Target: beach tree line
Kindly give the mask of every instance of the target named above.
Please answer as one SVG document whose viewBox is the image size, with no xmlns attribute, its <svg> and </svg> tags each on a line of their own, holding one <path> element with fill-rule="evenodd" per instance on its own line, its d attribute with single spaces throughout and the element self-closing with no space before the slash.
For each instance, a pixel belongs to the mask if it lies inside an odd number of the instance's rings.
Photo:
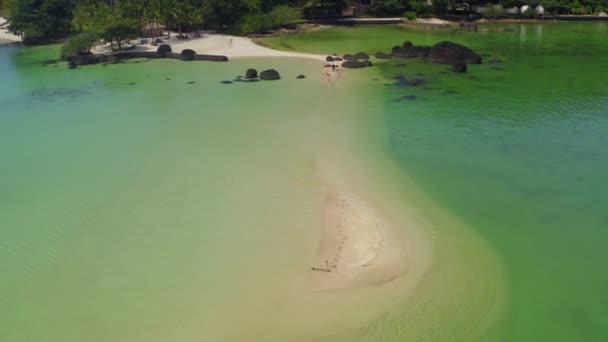
<svg viewBox="0 0 608 342">
<path fill-rule="evenodd" d="M 94 33 L 105 40 L 119 43 L 121 39 L 135 36 L 146 27 L 162 26 L 177 32 L 194 29 L 214 29 L 225 30 L 235 33 L 248 33 L 266 30 L 289 24 L 299 20 L 302 8 L 318 1 L 312 0 L 98 0 L 3 0 L 3 7 L 9 23 L 8 29 L 13 33 L 22 36 L 26 42 L 33 42 L 53 40 L 67 35 L 85 32 Z"/>
<path fill-rule="evenodd" d="M 344 7 L 361 2 L 353 0 L 0 0 L 0 11 L 9 21 L 8 28 L 12 33 L 22 36 L 26 42 L 42 42 L 77 34 L 88 33 L 81 39 L 88 41 L 93 36 L 120 46 L 122 41 L 139 35 L 144 28 L 164 27 L 179 34 L 183 31 L 195 29 L 216 29 L 238 34 L 245 34 L 263 32 L 297 23 L 302 17 L 313 19 L 341 14 Z M 372 0 L 369 8 L 372 14 L 378 16 L 405 16 L 411 19 L 423 15 L 465 14 L 474 10 L 475 6 L 487 4 L 501 5 L 495 8 L 506 8 L 542 5 L 549 14 L 589 14 L 608 10 L 608 0 L 432 0 L 432 6 L 428 6 L 425 0 Z M 498 10 L 487 13 L 500 15 Z"/>
</svg>

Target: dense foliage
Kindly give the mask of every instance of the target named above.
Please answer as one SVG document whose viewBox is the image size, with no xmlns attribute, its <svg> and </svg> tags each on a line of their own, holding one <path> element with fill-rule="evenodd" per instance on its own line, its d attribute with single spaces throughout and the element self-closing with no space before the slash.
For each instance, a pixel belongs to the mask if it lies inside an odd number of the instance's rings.
<svg viewBox="0 0 608 342">
<path fill-rule="evenodd" d="M 244 33 L 262 32 L 296 22 L 303 15 L 308 18 L 316 19 L 320 17 L 339 16 L 343 8 L 350 3 L 359 2 L 354 0 L 0 0 L 3 13 L 8 16 L 10 32 L 23 36 L 26 41 L 42 41 L 85 31 L 95 33 L 99 38 L 120 44 L 123 39 L 135 36 L 146 26 L 162 24 L 172 30 L 179 31 L 195 28 L 229 29 L 233 32 Z M 497 4 L 500 8 L 492 9 L 492 15 L 502 14 L 502 9 L 526 4 L 531 6 L 542 5 L 549 14 L 590 14 L 608 10 L 608 0 L 469 0 L 467 9 L 473 10 L 476 5 Z M 403 16 L 407 11 L 409 19 L 425 14 L 463 13 L 465 0 L 434 0 L 431 7 L 427 6 L 425 0 L 373 0 L 369 8 L 372 14 L 380 16 Z"/>
<path fill-rule="evenodd" d="M 72 32 L 89 31 L 98 33 L 100 38 L 117 40 L 120 44 L 120 38 L 132 36 L 147 25 L 162 24 L 173 30 L 180 31 L 195 27 L 203 27 L 219 29 L 234 28 L 238 31 L 251 32 L 273 28 L 291 23 L 300 18 L 300 9 L 309 4 L 319 2 L 311 0 L 103 0 L 0 0 L 4 5 L 10 23 L 9 30 L 14 33 L 23 36 L 26 41 L 39 41 L 64 36 Z"/>
</svg>

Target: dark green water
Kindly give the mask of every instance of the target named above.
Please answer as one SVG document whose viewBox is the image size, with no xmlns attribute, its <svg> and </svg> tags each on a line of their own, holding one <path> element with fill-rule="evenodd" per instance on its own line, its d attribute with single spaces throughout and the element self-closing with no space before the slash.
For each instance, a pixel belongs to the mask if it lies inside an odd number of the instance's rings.
<svg viewBox="0 0 608 342">
<path fill-rule="evenodd" d="M 268 43 L 273 46 L 311 51 L 366 52 L 384 51 L 407 40 L 422 45 L 449 39 L 471 46 L 485 57 L 486 64 L 471 66 L 468 74 L 455 76 L 443 66 L 412 60 L 395 60 L 377 65 L 388 80 L 398 75 L 427 77 L 429 84 L 418 87 L 396 87 L 385 84 L 387 126 L 391 133 L 387 145 L 393 155 L 421 187 L 443 206 L 479 231 L 498 252 L 507 270 L 510 288 L 509 311 L 504 323 L 504 341 L 608 341 L 608 259 L 607 255 L 608 229 L 608 23 L 545 23 L 486 26 L 487 32 L 471 33 L 436 31 L 414 31 L 393 27 L 343 29 L 279 38 Z M 400 100 L 407 95 L 416 95 L 416 100 Z M 492 59 L 500 59 L 502 63 L 487 63 Z"/>
</svg>

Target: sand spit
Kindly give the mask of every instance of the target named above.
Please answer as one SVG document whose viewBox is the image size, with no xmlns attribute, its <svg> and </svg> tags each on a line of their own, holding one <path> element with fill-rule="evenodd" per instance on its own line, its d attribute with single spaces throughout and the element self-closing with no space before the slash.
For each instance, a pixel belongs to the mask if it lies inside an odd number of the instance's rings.
<svg viewBox="0 0 608 342">
<path fill-rule="evenodd" d="M 314 262 L 311 268 L 313 275 L 313 288 L 321 290 L 337 288 L 377 285 L 387 282 L 405 273 L 409 265 L 409 258 L 407 242 L 403 237 L 397 234 L 392 224 L 384 214 L 361 195 L 341 189 L 332 189 L 325 199 L 322 221 L 322 231 Z"/>
<path fill-rule="evenodd" d="M 173 51 L 178 53 L 185 49 L 190 49 L 199 54 L 222 55 L 231 58 L 272 57 L 291 57 L 312 59 L 320 61 L 324 61 L 326 56 L 302 53 L 282 51 L 272 49 L 256 44 L 251 38 L 217 34 L 204 34 L 201 38 L 187 39 L 177 39 L 174 34 L 171 39 L 162 38 L 164 42 L 171 45 Z M 156 51 L 158 47 L 149 44 L 143 45 L 136 45 L 136 51 Z M 102 45 L 93 50 L 96 53 L 111 53 L 109 45 Z"/>
</svg>

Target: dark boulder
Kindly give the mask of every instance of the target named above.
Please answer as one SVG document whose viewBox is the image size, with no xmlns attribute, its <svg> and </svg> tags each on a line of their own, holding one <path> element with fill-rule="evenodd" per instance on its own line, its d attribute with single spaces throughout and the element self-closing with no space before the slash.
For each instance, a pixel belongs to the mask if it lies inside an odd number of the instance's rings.
<svg viewBox="0 0 608 342">
<path fill-rule="evenodd" d="M 410 47 L 414 46 L 412 42 L 408 41 L 405 41 L 402 46 L 404 48 Z"/>
<path fill-rule="evenodd" d="M 372 64 L 371 62 L 367 60 L 363 61 L 357 61 L 359 60 L 351 61 L 348 60 L 342 63 L 342 67 L 347 68 L 362 68 L 372 66 Z"/>
<path fill-rule="evenodd" d="M 206 61 L 221 62 L 225 62 L 229 61 L 229 60 L 227 56 L 219 55 L 205 55 L 198 54 L 194 56 L 194 60 L 201 61 Z"/>
<path fill-rule="evenodd" d="M 368 55 L 364 53 L 357 53 L 356 55 L 355 53 L 355 58 L 359 60 L 368 60 L 370 58 L 369 55 Z"/>
<path fill-rule="evenodd" d="M 458 73 L 463 73 L 467 72 L 467 64 L 463 63 L 457 63 L 452 65 L 452 71 Z"/>
<path fill-rule="evenodd" d="M 258 73 L 256 69 L 247 69 L 245 77 L 247 79 L 254 79 L 258 77 Z"/>
<path fill-rule="evenodd" d="M 327 56 L 326 59 L 327 62 L 332 62 L 334 61 L 334 57 L 332 56 Z"/>
<path fill-rule="evenodd" d="M 425 46 L 414 46 L 409 42 L 405 42 L 410 44 L 404 44 L 404 46 L 400 48 L 393 48 L 392 53 L 392 57 L 407 58 L 423 58 L 428 57 L 430 48 Z"/>
<path fill-rule="evenodd" d="M 157 52 L 161 57 L 163 57 L 168 53 L 172 53 L 172 49 L 170 45 L 166 44 L 163 44 L 158 47 Z"/>
<path fill-rule="evenodd" d="M 346 61 L 356 61 L 357 59 L 354 55 L 350 54 L 347 54 L 343 56 L 343 59 Z"/>
<path fill-rule="evenodd" d="M 304 79 L 307 77 L 304 75 L 300 75 L 302 74 L 299 75 L 295 78 L 300 79 Z"/>
<path fill-rule="evenodd" d="M 429 56 L 433 62 L 452 65 L 460 63 L 473 64 L 480 64 L 482 61 L 482 57 L 467 47 L 459 44 L 447 41 L 443 41 L 431 47 Z"/>
<path fill-rule="evenodd" d="M 196 52 L 190 49 L 183 49 L 181 53 L 181 59 L 184 61 L 192 61 L 196 55 Z"/>
<path fill-rule="evenodd" d="M 273 69 L 268 69 L 270 70 L 266 70 L 262 71 L 259 75 L 260 79 L 265 80 L 277 80 L 281 79 L 279 72 Z"/>
<path fill-rule="evenodd" d="M 391 54 L 382 52 L 379 52 L 375 54 L 375 57 L 378 59 L 390 59 L 392 57 Z"/>
<path fill-rule="evenodd" d="M 334 61 L 338 62 L 343 61 L 343 59 L 339 57 L 334 57 Z"/>
</svg>

